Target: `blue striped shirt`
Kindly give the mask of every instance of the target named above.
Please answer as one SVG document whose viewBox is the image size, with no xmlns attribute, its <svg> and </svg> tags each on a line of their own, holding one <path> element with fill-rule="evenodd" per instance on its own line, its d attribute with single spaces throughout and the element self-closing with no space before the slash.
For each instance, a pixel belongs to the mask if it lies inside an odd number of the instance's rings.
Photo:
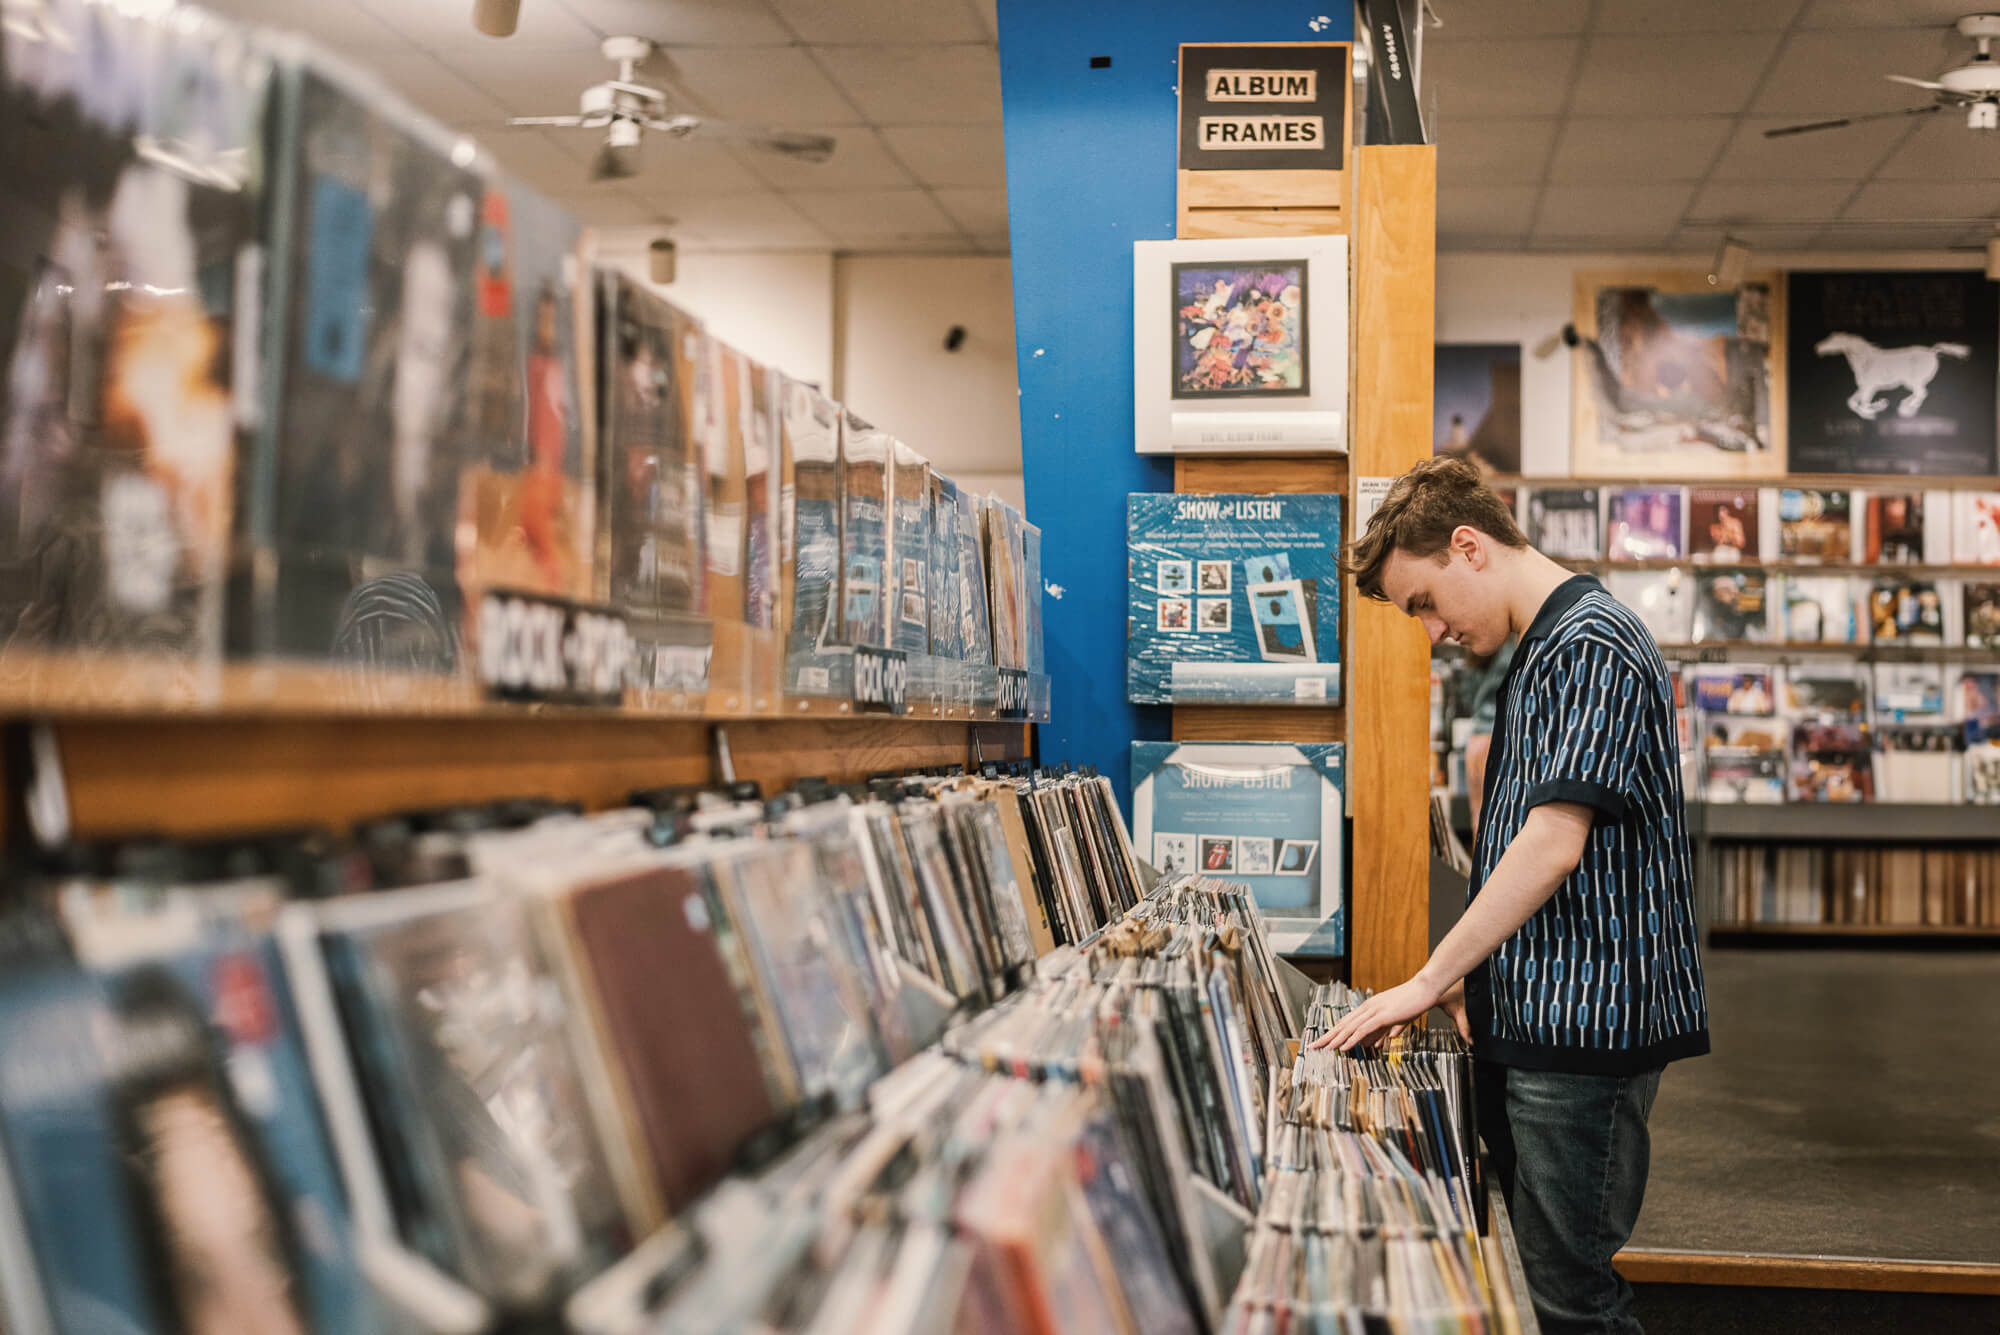
<svg viewBox="0 0 2000 1335">
<path fill-rule="evenodd" d="M 1556 588 L 1525 633 L 1500 693 L 1469 895 L 1475 896 L 1535 807 L 1552 800 L 1589 806 L 1597 815 L 1578 866 L 1530 919 L 1467 979 L 1467 1005 L 1479 1057 L 1523 1068 L 1614 1075 L 1639 1073 L 1710 1050 L 1680 771 L 1674 699 L 1668 669 L 1645 625 L 1590 576 L 1580 574 Z"/>
</svg>

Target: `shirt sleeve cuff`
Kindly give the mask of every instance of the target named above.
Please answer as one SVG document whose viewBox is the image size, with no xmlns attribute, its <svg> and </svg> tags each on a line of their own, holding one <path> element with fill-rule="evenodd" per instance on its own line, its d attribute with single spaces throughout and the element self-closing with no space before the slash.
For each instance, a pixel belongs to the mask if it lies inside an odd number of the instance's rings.
<svg viewBox="0 0 2000 1335">
<path fill-rule="evenodd" d="M 1628 807 L 1627 798 L 1615 789 L 1594 782 L 1572 779 L 1553 779 L 1537 784 L 1526 793 L 1523 812 L 1550 802 L 1570 802 L 1592 807 L 1606 822 L 1615 822 L 1622 819 Z"/>
</svg>

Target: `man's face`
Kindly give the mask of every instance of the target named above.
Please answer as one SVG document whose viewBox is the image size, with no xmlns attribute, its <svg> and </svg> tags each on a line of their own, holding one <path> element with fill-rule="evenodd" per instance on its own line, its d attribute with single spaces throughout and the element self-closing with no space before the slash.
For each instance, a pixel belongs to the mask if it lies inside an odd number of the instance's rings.
<svg viewBox="0 0 2000 1335">
<path fill-rule="evenodd" d="M 1418 557 L 1399 549 L 1392 553 L 1383 570 L 1382 589 L 1396 606 L 1422 623 L 1433 645 L 1452 640 L 1481 657 L 1499 651 L 1510 631 L 1504 598 L 1491 565 L 1475 561 L 1461 546 L 1449 547 L 1443 565 L 1434 558 Z"/>
</svg>

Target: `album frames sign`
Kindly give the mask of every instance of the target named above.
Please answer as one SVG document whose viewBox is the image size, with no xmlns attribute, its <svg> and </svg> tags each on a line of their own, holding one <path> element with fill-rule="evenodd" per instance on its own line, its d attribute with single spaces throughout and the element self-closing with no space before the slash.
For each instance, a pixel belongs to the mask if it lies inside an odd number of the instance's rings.
<svg viewBox="0 0 2000 1335">
<path fill-rule="evenodd" d="M 1350 43 L 1185 45 L 1181 49 L 1179 165 L 1182 171 L 1343 170 L 1348 117 Z"/>
</svg>

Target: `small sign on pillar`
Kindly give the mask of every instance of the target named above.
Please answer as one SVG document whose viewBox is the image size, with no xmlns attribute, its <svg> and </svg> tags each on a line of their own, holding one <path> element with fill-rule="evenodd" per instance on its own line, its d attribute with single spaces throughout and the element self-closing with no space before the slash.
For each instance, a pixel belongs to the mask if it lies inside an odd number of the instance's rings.
<svg viewBox="0 0 2000 1335">
<path fill-rule="evenodd" d="M 1286 43 L 1241 45 L 1183 44 L 1180 63 L 1179 237 L 1339 231 L 1347 193 L 1348 145 L 1352 120 L 1351 43 Z"/>
</svg>

